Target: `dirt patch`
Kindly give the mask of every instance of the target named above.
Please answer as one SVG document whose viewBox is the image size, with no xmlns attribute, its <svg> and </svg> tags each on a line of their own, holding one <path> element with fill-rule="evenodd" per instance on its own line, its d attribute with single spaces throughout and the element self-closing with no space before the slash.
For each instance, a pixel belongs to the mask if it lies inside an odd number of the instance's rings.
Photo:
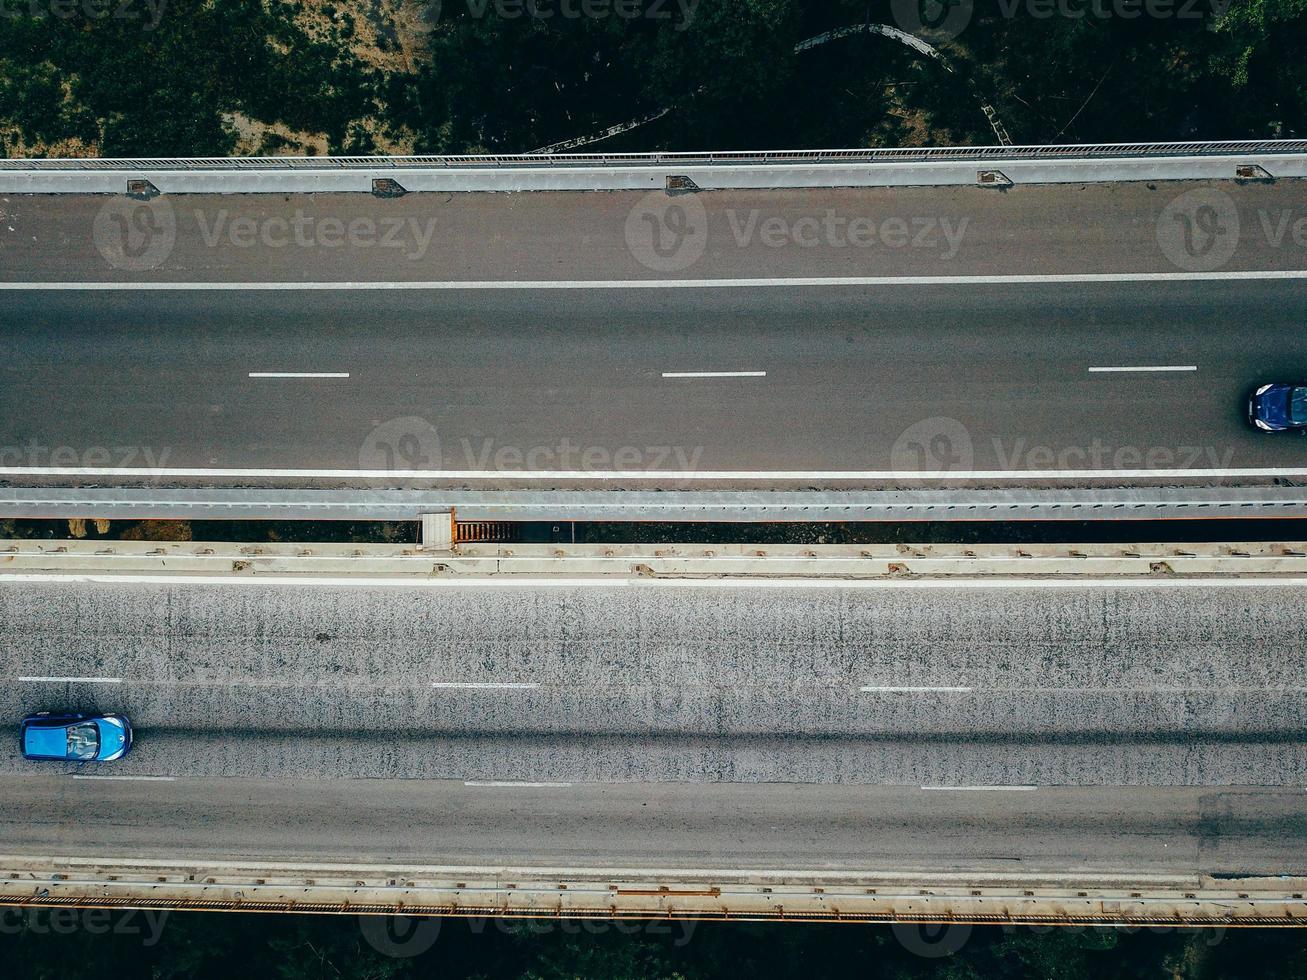
<svg viewBox="0 0 1307 980">
<path fill-rule="evenodd" d="M 355 58 L 384 73 L 411 73 L 430 60 L 429 38 L 432 12 L 440 5 L 408 0 L 304 0 L 295 7 L 293 23 L 312 39 L 325 42 L 349 51 Z"/>
</svg>

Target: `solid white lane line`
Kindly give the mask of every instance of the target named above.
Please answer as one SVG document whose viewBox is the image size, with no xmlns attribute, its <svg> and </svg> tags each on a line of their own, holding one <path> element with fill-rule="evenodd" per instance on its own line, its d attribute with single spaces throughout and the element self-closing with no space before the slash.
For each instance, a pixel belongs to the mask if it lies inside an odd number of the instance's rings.
<svg viewBox="0 0 1307 980">
<path fill-rule="evenodd" d="M 1093 366 L 1088 368 L 1089 373 L 1144 373 L 1167 372 L 1197 372 L 1197 365 L 1179 365 L 1175 366 Z"/>
<path fill-rule="evenodd" d="M 701 372 L 663 372 L 661 376 L 666 379 L 711 378 L 763 377 L 767 375 L 766 371 L 705 371 Z"/>
<path fill-rule="evenodd" d="M 21 676 L 17 679 L 21 682 L 34 683 L 80 683 L 103 684 L 122 684 L 122 678 L 102 677 L 41 676 Z"/>
<path fill-rule="evenodd" d="M 941 687 L 919 686 L 864 686 L 859 688 L 859 692 L 870 693 L 965 693 L 974 691 L 972 687 L 951 687 L 945 686 Z"/>
<path fill-rule="evenodd" d="M 250 372 L 247 377 L 251 378 L 274 379 L 278 378 L 301 379 L 340 378 L 349 378 L 350 374 L 346 372 Z"/>
<path fill-rule="evenodd" d="M 995 792 L 1018 791 L 1033 791 L 1038 788 L 1033 785 L 1006 785 L 972 786 L 968 785 L 952 786 L 923 785 L 920 789 L 930 791 L 974 791 Z"/>
<path fill-rule="evenodd" d="M 697 482 L 740 480 L 793 482 L 819 480 L 900 482 L 914 480 L 947 483 L 977 480 L 1126 479 L 1257 477 L 1307 477 L 1307 464 L 1283 467 L 1126 469 L 978 470 L 952 470 L 941 472 L 902 470 L 730 470 L 413 470 L 211 468 L 30 466 L 0 466 L 0 475 L 121 477 L 258 478 L 510 481 L 514 480 L 595 482 L 611 480 Z M 49 503 L 44 498 L 23 498 L 9 503 Z"/>
<path fill-rule="evenodd" d="M 431 686 L 436 689 L 501 690 L 518 690 L 537 689 L 540 685 L 536 683 L 502 682 L 433 682 Z"/>
<path fill-rule="evenodd" d="M 1216 588 L 1307 589 L 1307 577 L 1215 577 L 1166 579 L 1154 577 L 1027 579 L 1018 578 L 880 579 L 851 579 L 800 577 L 781 579 L 722 578 L 712 579 L 661 579 L 618 577 L 581 578 L 577 577 L 521 576 L 477 577 L 462 579 L 286 575 L 230 576 L 177 574 L 18 572 L 0 572 L 0 588 L 7 584 L 46 583 L 114 585 L 127 584 L 154 584 L 170 586 L 293 587 L 442 589 L 567 588 L 798 589 L 1026 589 L 1030 590 L 1069 589 L 1179 589 Z"/>
<path fill-rule="evenodd" d="M 515 781 L 497 781 L 493 780 L 485 781 L 472 780 L 463 782 L 465 786 L 470 787 L 526 788 L 568 788 L 574 784 L 568 782 L 537 782 Z"/>
<path fill-rule="evenodd" d="M 1194 281 L 1307 280 L 1307 270 L 1261 270 L 1243 271 L 1002 275 L 734 278 L 703 279 L 563 280 L 376 281 L 302 282 L 0 282 L 0 290 L 173 291 L 240 290 L 280 291 L 332 290 L 525 290 L 562 289 L 567 290 L 687 288 L 805 287 L 928 285 L 1041 284 Z"/>
<path fill-rule="evenodd" d="M 92 775 L 74 774 L 71 778 L 79 780 L 118 781 L 176 781 L 176 777 L 172 776 L 138 775 Z"/>
</svg>

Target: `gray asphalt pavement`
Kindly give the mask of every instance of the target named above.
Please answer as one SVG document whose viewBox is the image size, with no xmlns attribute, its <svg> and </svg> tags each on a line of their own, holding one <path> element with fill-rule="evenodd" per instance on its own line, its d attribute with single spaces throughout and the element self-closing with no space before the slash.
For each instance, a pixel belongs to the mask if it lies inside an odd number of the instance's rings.
<svg viewBox="0 0 1307 980">
<path fill-rule="evenodd" d="M 620 291 L 9 293 L 0 314 L 0 465 L 21 467 L 261 469 L 274 477 L 341 471 L 491 474 L 490 487 L 531 471 L 652 472 L 667 486 L 688 472 L 727 472 L 729 483 L 765 483 L 769 472 L 799 472 L 817 486 L 831 470 L 912 475 L 975 470 L 1010 472 L 1230 469 L 1307 466 L 1307 442 L 1254 432 L 1245 421 L 1247 392 L 1263 381 L 1307 379 L 1301 324 L 1307 319 L 1307 282 L 1286 281 Z M 1101 374 L 1090 367 L 1189 366 L 1193 371 Z M 667 378 L 665 373 L 763 371 L 764 377 Z M 341 373 L 345 378 L 250 378 L 262 372 Z"/>
<path fill-rule="evenodd" d="M 1177 271 L 1161 241 L 1180 243 L 1185 214 L 1201 236 L 1190 244 L 1201 264 L 1210 253 L 1205 228 L 1234 246 L 1221 269 L 1299 269 L 1307 267 L 1307 240 L 1293 224 L 1304 216 L 1300 182 L 1285 179 L 1272 183 L 1176 182 L 1025 186 L 1005 191 L 960 187 L 721 191 L 674 197 L 636 192 L 536 192 L 516 194 L 414 194 L 391 201 L 364 195 L 176 195 L 145 204 L 97 195 L 12 195 L 0 200 L 0 281 L 120 281 L 583 280 L 792 276 L 975 275 Z"/>
<path fill-rule="evenodd" d="M 147 858 L 459 866 L 855 872 L 980 871 L 1019 874 L 1302 874 L 1307 872 L 1307 798 L 1300 789 L 1046 789 L 1017 793 L 941 792 L 907 788 L 856 786 L 635 785 L 548 787 L 469 786 L 408 780 L 327 781 L 222 779 L 167 782 L 93 782 L 30 774 L 6 777 L 0 793 L 0 854 Z"/>
<path fill-rule="evenodd" d="M 881 783 L 910 785 L 1299 784 L 1307 777 L 1304 605 L 1301 586 L 1137 588 L 882 590 L 720 588 L 691 590 L 595 586 L 409 590 L 376 587 L 0 582 L 1 716 L 15 722 L 28 711 L 88 708 L 126 712 L 139 728 L 138 748 L 106 774 L 159 776 L 358 777 L 540 781 Z M 0 750 L 0 770 L 30 772 L 11 745 Z"/>
</svg>

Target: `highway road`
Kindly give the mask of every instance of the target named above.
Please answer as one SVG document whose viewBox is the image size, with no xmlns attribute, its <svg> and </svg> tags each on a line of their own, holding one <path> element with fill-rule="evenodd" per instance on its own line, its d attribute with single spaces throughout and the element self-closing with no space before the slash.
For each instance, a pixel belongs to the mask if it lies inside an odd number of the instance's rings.
<svg viewBox="0 0 1307 980">
<path fill-rule="evenodd" d="M 1118 788 L 1111 791 L 1063 788 L 1014 793 L 947 792 L 873 786 L 623 785 L 553 787 L 481 786 L 409 780 L 190 779 L 171 782 L 100 782 L 32 774 L 6 777 L 0 795 L 0 855 L 241 861 L 587 869 L 661 869 L 817 872 L 992 872 L 1025 876 L 1117 873 L 1131 881 L 1145 874 L 1307 874 L 1307 798 L 1301 789 Z"/>
<path fill-rule="evenodd" d="M 6 292 L 0 315 L 0 475 L 17 480 L 203 479 L 206 483 L 363 484 L 367 473 L 390 484 L 565 485 L 890 485 L 912 477 L 1020 482 L 1294 476 L 1307 472 L 1307 443 L 1255 434 L 1242 417 L 1248 389 L 1266 379 L 1307 379 L 1302 327 L 1307 311 L 1307 223 L 1298 228 L 1296 183 L 1121 185 L 1025 188 L 1006 194 L 972 188 L 711 193 L 657 200 L 702 212 L 654 216 L 670 239 L 644 243 L 646 198 L 624 193 L 373 197 L 177 197 L 169 226 L 158 214 L 94 217 L 118 198 L 16 197 L 2 202 L 0 284 L 47 283 Z M 1201 247 L 1190 257 L 1157 231 L 1180 223 L 1173 204 L 1185 193 L 1220 194 L 1234 210 L 1215 215 L 1235 249 L 1213 269 Z M 103 251 L 106 235 L 122 246 L 134 221 L 172 229 L 156 268 L 120 267 L 152 258 L 148 235 L 126 252 Z M 437 228 L 412 237 L 412 255 L 380 243 L 381 218 Z M 856 215 L 876 224 L 872 245 L 839 243 Z M 904 243 L 891 219 L 938 231 L 933 245 Z M 670 256 L 703 225 L 702 256 L 683 268 Z M 319 236 L 329 218 L 355 230 L 325 245 Z M 310 223 L 278 235 L 298 211 Z M 1039 277 L 1087 275 L 1102 281 L 1050 281 Z M 1200 278 L 1138 281 L 1138 274 Z M 1290 278 L 1241 280 L 1248 271 Z M 113 289 L 64 288 L 100 281 Z"/>
<path fill-rule="evenodd" d="M 323 483 L 367 471 L 400 483 L 443 478 L 490 487 L 535 473 L 554 473 L 547 486 L 622 472 L 677 486 L 692 478 L 767 485 L 781 474 L 810 483 L 881 484 L 917 474 L 956 477 L 982 470 L 1019 481 L 1089 471 L 1120 480 L 1146 471 L 1238 474 L 1261 467 L 1307 473 L 1307 442 L 1254 432 L 1244 418 L 1249 388 L 1264 381 L 1307 378 L 1307 281 L 747 289 L 663 291 L 112 292 L 22 292 L 6 294 L 0 318 L 0 464 L 11 477 L 78 471 L 86 478 L 117 468 L 152 477 L 206 469 L 218 483 L 256 476 Z M 1132 372 L 1095 369 L 1167 366 L 1184 370 Z M 685 373 L 739 371 L 747 376 L 678 377 Z"/>
<path fill-rule="evenodd" d="M 127 712 L 139 728 L 133 755 L 96 773 L 126 777 L 352 777 L 524 782 L 865 783 L 908 785 L 1303 785 L 1307 780 L 1306 611 L 1302 586 L 1096 586 L 933 589 L 926 603 L 917 587 L 772 589 L 739 583 L 694 589 L 597 585 L 403 588 L 377 585 L 61 582 L 0 579 L 0 716 L 12 724 L 29 711 L 83 707 Z M 34 771 L 5 743 L 0 772 Z"/>
</svg>

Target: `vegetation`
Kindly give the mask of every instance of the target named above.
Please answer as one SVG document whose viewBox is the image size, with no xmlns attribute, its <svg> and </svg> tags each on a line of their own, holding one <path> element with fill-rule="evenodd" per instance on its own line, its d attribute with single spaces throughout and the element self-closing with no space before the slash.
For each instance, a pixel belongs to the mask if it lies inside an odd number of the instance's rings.
<svg viewBox="0 0 1307 980">
<path fill-rule="evenodd" d="M 227 980 L 234 976 L 311 980 L 375 980 L 509 978 L 524 980 L 736 980 L 740 977 L 813 978 L 851 976 L 914 980 L 969 980 L 973 978 L 1071 980 L 1112 977 L 1124 980 L 1196 980 L 1253 977 L 1263 980 L 1299 980 L 1307 976 L 1307 935 L 1300 930 L 1232 930 L 1226 931 L 950 927 L 950 935 L 924 937 L 927 942 L 943 939 L 951 954 L 919 944 L 914 932 L 867 925 L 741 925 L 717 923 L 556 922 L 545 920 L 448 919 L 431 925 L 409 957 L 388 955 L 375 939 L 376 925 L 364 931 L 354 917 L 171 913 L 161 921 L 121 912 L 107 913 L 95 931 L 66 926 L 87 913 L 69 911 L 62 935 L 56 934 L 51 910 L 36 910 L 27 924 L 11 909 L 0 935 L 0 947 L 14 979 L 64 980 L 73 962 L 81 975 L 166 980 Z"/>
<path fill-rule="evenodd" d="M 796 43 L 835 28 L 902 18 L 902 0 L 588 0 L 607 17 L 568 17 L 560 8 L 580 9 L 581 0 L 530 0 L 553 17 L 514 16 L 522 0 L 8 0 L 0 9 L 0 137 L 7 155 L 209 155 L 290 152 L 521 152 L 580 137 L 670 108 L 664 116 L 599 144 L 612 150 L 699 149 L 990 143 L 996 136 L 978 106 L 983 93 L 1016 142 L 1254 138 L 1307 135 L 1307 0 L 920 0 L 955 5 L 967 15 L 957 37 L 927 33 L 953 70 L 889 38 L 858 33 L 796 53 Z M 618 4 L 637 3 L 640 16 L 617 16 Z"/>
</svg>

